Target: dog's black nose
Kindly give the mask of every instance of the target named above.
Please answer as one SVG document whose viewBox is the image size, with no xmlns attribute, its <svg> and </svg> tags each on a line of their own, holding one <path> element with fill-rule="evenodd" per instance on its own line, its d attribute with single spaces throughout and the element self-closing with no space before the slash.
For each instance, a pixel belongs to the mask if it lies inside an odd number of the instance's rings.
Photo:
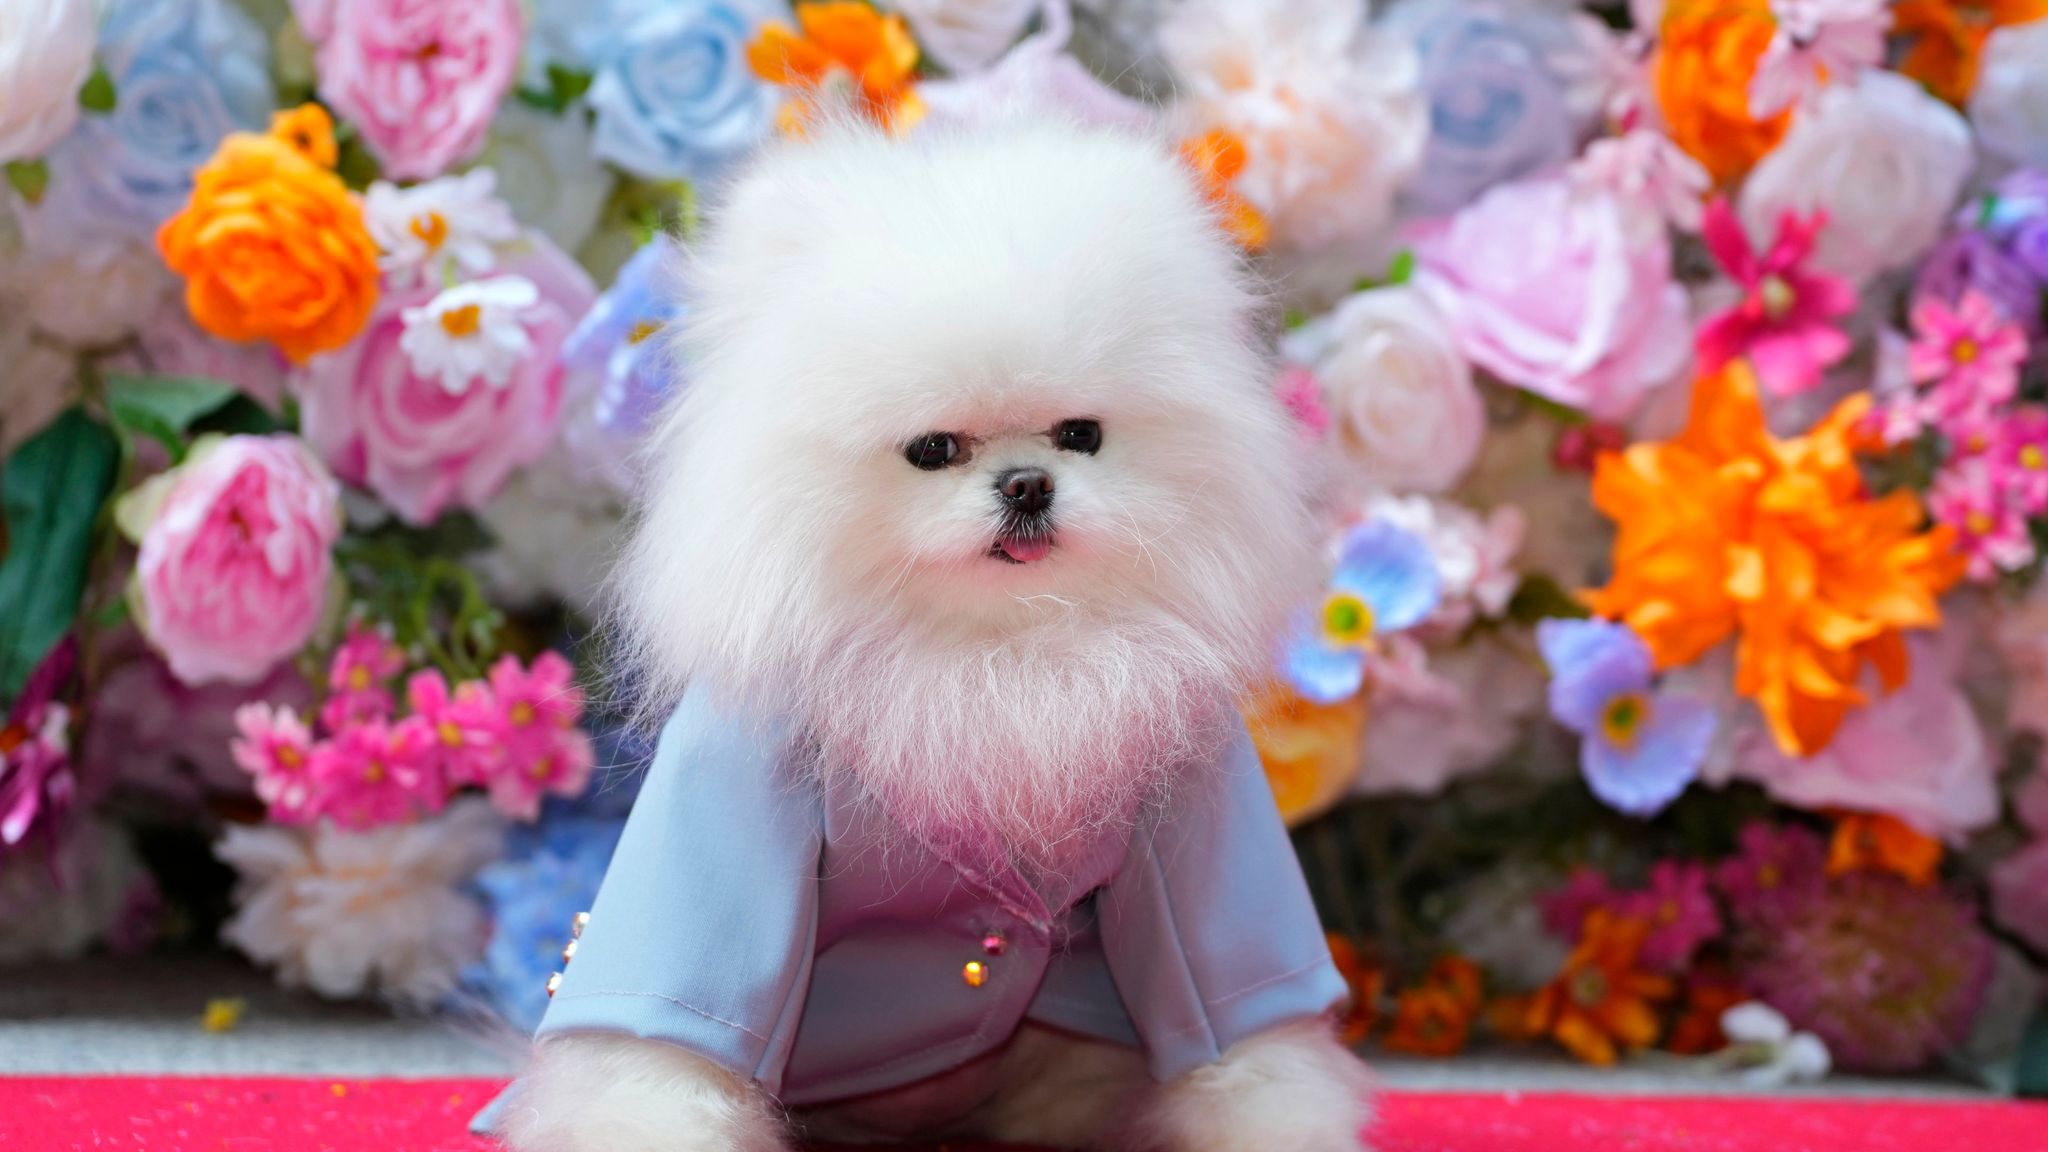
<svg viewBox="0 0 2048 1152">
<path fill-rule="evenodd" d="M 1037 514 L 1047 509 L 1052 502 L 1054 487 L 1052 478 L 1045 470 L 1037 468 L 1020 468 L 1004 472 L 996 478 L 995 487 L 1005 504 L 1012 510 L 1020 514 Z"/>
</svg>

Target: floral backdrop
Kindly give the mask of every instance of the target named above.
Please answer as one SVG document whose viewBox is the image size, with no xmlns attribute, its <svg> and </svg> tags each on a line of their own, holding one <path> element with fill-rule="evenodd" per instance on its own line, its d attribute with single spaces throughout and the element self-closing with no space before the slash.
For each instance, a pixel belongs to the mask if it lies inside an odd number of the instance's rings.
<svg viewBox="0 0 2048 1152">
<path fill-rule="evenodd" d="M 831 0 L 0 0 L 0 497 L 0 700 L 0 961 L 227 944 L 292 986 L 534 1022 L 569 926 L 601 877 L 648 749 L 607 710 L 591 623 L 649 417 L 690 379 L 649 340 L 690 305 L 683 262 L 700 199 L 755 146 L 845 102 L 906 137 L 1036 104 L 1168 136 L 1284 309 L 1275 386 L 1323 471 L 1329 574 L 1244 709 L 1355 993 L 1345 1024 L 1359 1043 L 1432 1056 L 1478 1043 L 1553 1046 L 1586 1061 L 1684 1060 L 1765 1080 L 1950 1068 L 2006 1088 L 2048 1090 L 2048 767 L 2048 593 L 2036 588 L 2048 535 L 2048 0 L 1394 0 Z"/>
</svg>

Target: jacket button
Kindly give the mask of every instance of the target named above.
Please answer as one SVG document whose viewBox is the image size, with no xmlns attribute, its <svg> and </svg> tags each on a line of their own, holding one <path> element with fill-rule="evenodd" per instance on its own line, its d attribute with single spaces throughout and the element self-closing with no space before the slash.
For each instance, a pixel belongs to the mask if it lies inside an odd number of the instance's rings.
<svg viewBox="0 0 2048 1152">
<path fill-rule="evenodd" d="M 547 982 L 546 987 L 547 995 L 551 998 L 555 995 L 563 979 L 563 974 L 558 972 L 551 974 Z"/>
<path fill-rule="evenodd" d="M 988 966 L 979 961 L 970 961 L 963 967 L 962 978 L 969 987 L 978 988 L 984 985 L 988 980 L 990 973 Z"/>
<path fill-rule="evenodd" d="M 562 963 L 566 966 L 573 958 L 577 951 L 578 947 L 578 941 L 572 938 L 564 947 L 561 954 Z"/>
<path fill-rule="evenodd" d="M 571 937 L 579 940 L 590 920 L 590 914 L 586 911 L 577 913 L 572 922 Z"/>
</svg>

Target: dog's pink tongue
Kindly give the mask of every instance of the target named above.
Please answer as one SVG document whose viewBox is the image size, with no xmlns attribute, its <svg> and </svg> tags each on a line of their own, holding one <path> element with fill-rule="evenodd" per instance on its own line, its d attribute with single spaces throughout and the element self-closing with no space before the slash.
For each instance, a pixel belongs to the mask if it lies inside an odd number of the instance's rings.
<svg viewBox="0 0 2048 1152">
<path fill-rule="evenodd" d="M 1042 559 L 1050 552 L 1051 540 L 1046 537 L 1035 536 L 1022 538 L 1006 537 L 1001 540 L 1001 547 L 1011 559 L 1020 563 L 1029 563 Z"/>
</svg>

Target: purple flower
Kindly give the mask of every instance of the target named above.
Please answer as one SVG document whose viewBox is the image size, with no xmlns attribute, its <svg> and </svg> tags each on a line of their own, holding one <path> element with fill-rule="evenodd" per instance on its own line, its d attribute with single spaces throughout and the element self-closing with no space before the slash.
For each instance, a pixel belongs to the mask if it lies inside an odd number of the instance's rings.
<svg viewBox="0 0 2048 1152">
<path fill-rule="evenodd" d="M 2015 263 L 2024 268 L 2044 286 L 2048 288 L 2048 213 L 2029 220 L 2015 230 L 2009 242 L 2010 253 Z"/>
<path fill-rule="evenodd" d="M 1968 230 L 1951 236 L 1936 246 L 1923 265 L 1916 284 L 1916 297 L 1933 296 L 1952 306 L 1973 290 L 1989 298 L 2002 315 L 2021 324 L 2031 336 L 2042 334 L 2041 288 L 2033 273 L 1988 234 Z"/>
<path fill-rule="evenodd" d="M 1342 539 L 1338 564 L 1318 612 L 1303 614 L 1283 655 L 1283 675 L 1297 692 L 1316 703 L 1331 704 L 1351 698 L 1363 686 L 1370 658 L 1384 638 L 1422 622 L 1436 610 L 1441 598 L 1441 578 L 1435 555 L 1422 539 L 1385 521 L 1374 520 L 1352 527 Z"/>
<path fill-rule="evenodd" d="M 1647 967 L 1672 972 L 1686 971 L 1699 948 L 1720 935 L 1723 925 L 1709 885 L 1707 869 L 1701 864 L 1665 860 L 1653 865 L 1647 890 L 1627 894 L 1621 907 L 1622 913 L 1651 925 L 1639 957 Z"/>
<path fill-rule="evenodd" d="M 75 640 L 68 635 L 51 650 L 31 673 L 0 731 L 0 849 L 19 847 L 37 827 L 47 832 L 70 806 L 77 787 L 71 761 L 70 710 L 55 697 L 71 676 L 76 654 Z"/>
<path fill-rule="evenodd" d="M 1715 714 L 1705 702 L 1692 697 L 1653 691 L 1653 661 L 1647 646 L 1626 626 L 1608 621 L 1553 619 L 1539 623 L 1536 639 L 1553 676 L 1549 692 L 1551 714 L 1560 724 L 1582 737 L 1581 766 L 1588 785 L 1602 801 L 1624 813 L 1648 817 L 1670 804 L 1698 774 L 1715 730 Z"/>
</svg>

